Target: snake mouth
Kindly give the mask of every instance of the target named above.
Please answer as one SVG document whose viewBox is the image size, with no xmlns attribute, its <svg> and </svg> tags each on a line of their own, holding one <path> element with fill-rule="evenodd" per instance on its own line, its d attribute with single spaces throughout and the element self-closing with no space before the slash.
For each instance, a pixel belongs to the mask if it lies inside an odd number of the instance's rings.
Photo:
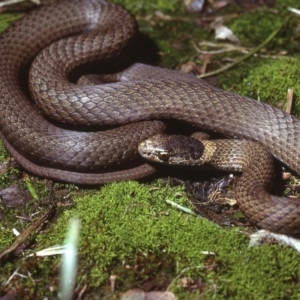
<svg viewBox="0 0 300 300">
<path fill-rule="evenodd" d="M 155 148 L 150 140 L 146 140 L 142 142 L 141 142 L 138 147 L 138 151 L 141 156 L 145 159 L 151 161 L 159 162 L 158 157 L 158 152 Z"/>
</svg>

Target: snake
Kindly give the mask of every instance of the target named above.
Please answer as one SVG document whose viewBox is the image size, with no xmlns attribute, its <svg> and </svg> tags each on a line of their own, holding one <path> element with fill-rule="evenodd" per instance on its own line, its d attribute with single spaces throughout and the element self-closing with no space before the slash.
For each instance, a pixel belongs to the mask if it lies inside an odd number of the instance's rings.
<svg viewBox="0 0 300 300">
<path fill-rule="evenodd" d="M 0 134 L 5 146 L 14 159 L 28 172 L 41 177 L 84 185 L 101 184 L 114 181 L 143 178 L 156 171 L 155 167 L 141 159 L 138 150 L 138 145 L 144 140 L 163 131 L 165 126 L 162 120 L 178 120 L 201 130 L 217 132 L 227 137 L 250 140 L 261 143 L 273 156 L 296 172 L 300 174 L 300 120 L 270 105 L 214 87 L 194 76 L 163 68 L 134 62 L 123 68 L 123 63 L 138 35 L 138 26 L 134 17 L 125 9 L 115 4 L 101 0 L 70 0 L 44 6 L 27 14 L 7 28 L 0 36 Z M 287 206 L 283 204 L 273 208 L 280 218 L 297 221 L 299 214 L 299 208 L 287 211 Z M 84 73 L 91 68 L 93 73 L 98 70 L 100 84 L 79 83 L 81 67 Z M 114 66 L 112 74 L 107 71 L 110 65 Z M 37 96 L 36 103 L 31 99 Z"/>
<path fill-rule="evenodd" d="M 300 198 L 288 198 L 270 194 L 272 188 L 275 170 L 274 169 L 274 159 L 270 152 L 261 143 L 245 140 L 221 139 L 210 140 L 203 137 L 203 134 L 195 133 L 190 137 L 178 135 L 173 135 L 159 134 L 151 137 L 139 144 L 138 150 L 142 157 L 152 162 L 174 166 L 185 166 L 197 168 L 199 172 L 203 170 L 219 170 L 233 172 L 239 172 L 242 174 L 234 188 L 234 194 L 240 209 L 252 224 L 260 228 L 268 229 L 273 232 L 289 234 L 299 232 L 299 225 L 296 216 L 290 213 L 298 210 Z"/>
</svg>

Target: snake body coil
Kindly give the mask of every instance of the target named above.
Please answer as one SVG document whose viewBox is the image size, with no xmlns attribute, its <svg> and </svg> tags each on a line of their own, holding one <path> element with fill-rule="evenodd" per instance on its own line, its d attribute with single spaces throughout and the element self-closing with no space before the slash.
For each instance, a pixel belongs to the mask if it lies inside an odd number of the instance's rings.
<svg viewBox="0 0 300 300">
<path fill-rule="evenodd" d="M 40 176 L 71 182 L 85 184 L 95 184 L 117 180 L 139 178 L 147 175 L 154 171 L 153 167 L 146 165 L 138 166 L 137 145 L 147 137 L 163 130 L 164 126 L 158 121 L 146 122 L 155 119 L 178 119 L 198 128 L 219 132 L 227 136 L 257 141 L 265 145 L 272 154 L 296 172 L 300 173 L 300 122 L 295 118 L 271 106 L 215 88 L 206 83 L 191 76 L 174 71 L 137 64 L 114 76 L 115 82 L 92 87 L 80 87 L 68 81 L 68 73 L 81 65 L 86 66 L 92 65 L 95 60 L 100 60 L 105 65 L 121 55 L 134 37 L 137 27 L 134 18 L 119 6 L 100 0 L 72 0 L 45 7 L 28 14 L 8 28 L 0 37 L 0 127 L 1 135 L 7 148 L 15 159 L 27 170 Z M 35 56 L 43 49 L 55 41 L 59 41 L 45 51 L 31 71 L 31 94 L 41 96 L 37 109 L 31 102 L 28 90 L 24 85 L 24 75 Z M 122 125 L 129 122 L 145 122 L 127 125 L 107 131 L 76 131 L 72 128 L 58 127 L 56 121 L 71 124 L 76 123 L 85 127 L 99 125 Z M 133 168 L 128 169 L 127 161 L 135 163 Z M 44 112 L 46 118 L 39 112 L 44 108 L 50 112 Z M 48 72 L 38 75 L 39 68 Z M 292 218 L 298 219 L 298 212 Z M 116 170 L 115 166 L 120 167 L 121 171 Z"/>
</svg>

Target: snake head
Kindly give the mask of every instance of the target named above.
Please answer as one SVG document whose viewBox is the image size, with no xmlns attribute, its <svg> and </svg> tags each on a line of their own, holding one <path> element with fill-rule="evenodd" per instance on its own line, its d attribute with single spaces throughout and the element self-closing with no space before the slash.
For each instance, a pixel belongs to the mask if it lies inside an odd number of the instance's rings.
<svg viewBox="0 0 300 300">
<path fill-rule="evenodd" d="M 138 150 L 141 156 L 147 160 L 153 162 L 157 162 L 166 164 L 177 165 L 189 165 L 194 164 L 194 162 L 200 159 L 204 151 L 204 146 L 201 141 L 195 139 L 190 137 L 179 135 L 168 135 L 160 134 L 151 137 L 144 141 L 139 144 Z"/>
</svg>

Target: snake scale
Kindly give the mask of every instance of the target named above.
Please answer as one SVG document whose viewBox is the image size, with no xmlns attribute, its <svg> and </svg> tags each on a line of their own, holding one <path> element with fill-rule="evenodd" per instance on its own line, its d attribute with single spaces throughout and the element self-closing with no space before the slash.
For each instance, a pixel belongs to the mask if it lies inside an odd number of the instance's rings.
<svg viewBox="0 0 300 300">
<path fill-rule="evenodd" d="M 159 119 L 175 119 L 183 121 L 195 127 L 220 133 L 230 137 L 257 141 L 266 146 L 272 155 L 300 174 L 300 124 L 299 120 L 271 106 L 214 87 L 189 75 L 157 67 L 135 64 L 119 73 L 114 74 L 109 78 L 112 82 L 97 86 L 79 85 L 69 81 L 68 74 L 77 68 L 93 66 L 94 61 L 100 61 L 99 66 L 113 63 L 126 52 L 137 31 L 137 24 L 134 18 L 125 10 L 117 5 L 100 0 L 72 0 L 41 8 L 28 14 L 9 27 L 0 37 L 0 132 L 6 147 L 13 157 L 28 171 L 40 176 L 80 184 L 96 184 L 125 179 L 133 179 L 145 176 L 155 171 L 154 167 L 141 163 L 137 150 L 139 143 L 146 138 L 162 131 L 164 126 Z M 283 203 L 271 208 L 266 204 L 279 219 L 288 219 L 288 223 L 295 222 L 293 232 L 299 232 L 299 206 L 295 204 L 292 208 Z M 30 75 L 26 75 L 29 66 L 38 53 L 39 59 L 31 68 Z M 115 127 L 106 131 L 94 129 L 97 125 Z M 36 104 L 31 103 L 30 94 L 40 97 Z M 24 86 L 28 76 L 31 83 L 30 89 Z M 73 124 L 80 125 L 78 130 L 74 129 Z M 64 126 L 57 126 L 58 122 L 62 122 Z"/>
</svg>

